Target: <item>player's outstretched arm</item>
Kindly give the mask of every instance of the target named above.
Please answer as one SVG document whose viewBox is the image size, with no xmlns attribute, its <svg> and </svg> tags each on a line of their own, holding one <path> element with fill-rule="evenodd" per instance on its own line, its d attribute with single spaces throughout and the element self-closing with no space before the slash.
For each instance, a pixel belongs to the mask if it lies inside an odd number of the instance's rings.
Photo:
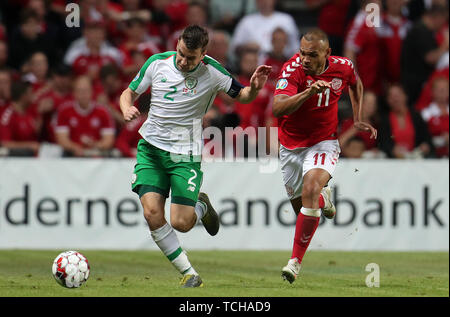
<svg viewBox="0 0 450 317">
<path fill-rule="evenodd" d="M 264 86 L 267 80 L 272 68 L 271 66 L 264 65 L 260 65 L 255 71 L 252 76 L 250 80 L 250 86 L 244 87 L 236 98 L 239 102 L 244 104 L 252 102 L 257 96 L 259 92 Z"/>
<path fill-rule="evenodd" d="M 299 93 L 292 96 L 284 95 L 282 94 L 275 96 L 273 104 L 272 112 L 275 117 L 280 117 L 285 115 L 289 115 L 299 109 L 305 101 L 315 94 L 323 92 L 326 89 L 330 87 L 330 83 L 326 82 L 327 81 L 318 80 L 309 88 Z"/>
<path fill-rule="evenodd" d="M 349 87 L 349 94 L 353 110 L 353 115 L 354 127 L 359 130 L 368 132 L 372 135 L 369 137 L 376 140 L 377 134 L 377 130 L 373 126 L 366 122 L 363 122 L 363 109 L 362 104 L 364 88 L 362 82 L 360 78 L 358 78 L 355 85 Z"/>
<path fill-rule="evenodd" d="M 136 118 L 140 116 L 140 113 L 138 109 L 134 106 L 134 103 L 140 95 L 133 91 L 129 88 L 126 88 L 123 92 L 120 97 L 120 108 L 124 117 L 124 120 L 127 122 L 131 121 Z"/>
</svg>

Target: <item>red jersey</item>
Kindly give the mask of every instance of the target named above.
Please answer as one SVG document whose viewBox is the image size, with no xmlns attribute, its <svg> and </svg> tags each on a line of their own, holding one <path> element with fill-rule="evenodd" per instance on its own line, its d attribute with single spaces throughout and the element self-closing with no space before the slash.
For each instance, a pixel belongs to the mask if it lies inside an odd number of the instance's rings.
<svg viewBox="0 0 450 317">
<path fill-rule="evenodd" d="M 428 107 L 424 108 L 421 112 L 422 117 L 427 124 L 429 132 L 433 138 L 433 142 L 436 149 L 436 153 L 438 157 L 448 157 L 449 155 L 448 147 L 445 141 L 444 136 L 449 134 L 449 108 L 447 107 L 446 111 L 442 111 L 439 106 L 435 103 L 431 103 Z"/>
<path fill-rule="evenodd" d="M 115 60 L 109 56 L 95 55 L 82 55 L 76 58 L 72 66 L 75 76 L 81 75 L 85 75 L 94 70 L 98 74 L 102 66 L 109 64 L 115 64 Z"/>
<path fill-rule="evenodd" d="M 116 141 L 115 147 L 120 150 L 120 151 L 124 157 L 128 157 L 132 158 L 136 156 L 136 152 L 132 150 L 136 149 L 139 141 L 142 137 L 139 132 L 140 128 L 147 118 L 147 116 L 142 116 L 137 119 L 127 123 L 122 129 L 119 134 Z"/>
<path fill-rule="evenodd" d="M 363 140 L 364 144 L 365 144 L 366 150 L 370 150 L 376 148 L 377 144 L 377 143 L 376 139 L 374 139 L 370 138 L 371 134 L 364 132 L 360 131 L 356 133 L 356 136 Z M 347 119 L 343 120 L 340 126 L 340 135 L 341 135 L 353 126 L 354 122 L 352 118 Z"/>
<path fill-rule="evenodd" d="M 123 66 L 129 66 L 134 63 L 132 55 L 134 51 L 144 54 L 142 55 L 147 59 L 153 55 L 161 52 L 162 50 L 155 40 L 150 40 L 138 44 L 132 48 L 125 42 L 120 45 L 119 48 L 124 58 Z"/>
<path fill-rule="evenodd" d="M 392 137 L 395 141 L 395 145 L 400 146 L 410 152 L 414 150 L 415 144 L 415 136 L 416 134 L 414 124 L 410 113 L 407 114 L 405 118 L 405 122 L 401 124 L 398 117 L 393 113 L 389 113 L 389 120 L 391 128 L 392 133 Z"/>
<path fill-rule="evenodd" d="M 404 17 L 396 18 L 386 15 L 384 15 L 382 22 L 381 27 L 375 29 L 382 42 L 383 56 L 383 67 L 387 80 L 392 83 L 400 81 L 401 65 L 401 54 L 403 41 L 412 25 L 410 21 Z"/>
<path fill-rule="evenodd" d="M 318 27 L 328 34 L 342 37 L 345 33 L 346 19 L 347 15 L 350 5 L 351 0 L 331 0 L 323 6 L 320 10 L 318 21 Z M 312 2 L 315 0 L 307 0 L 307 2 Z"/>
<path fill-rule="evenodd" d="M 15 110 L 13 107 L 9 106 L 10 107 L 6 108 L 0 118 L 0 141 L 38 141 L 39 135 L 39 130 L 40 126 L 39 121 L 35 116 L 26 111 L 22 113 Z"/>
<path fill-rule="evenodd" d="M 257 128 L 258 127 L 265 127 L 266 115 L 266 110 L 270 102 L 270 90 L 269 85 L 265 85 L 261 90 L 257 97 L 251 102 L 247 104 L 242 104 L 238 102 L 235 103 L 235 112 L 240 116 L 240 122 L 239 126 L 244 129 L 250 126 Z M 246 86 L 250 86 L 250 79 L 242 76 L 237 79 L 242 85 Z"/>
<path fill-rule="evenodd" d="M 433 101 L 432 92 L 432 87 L 434 80 L 435 80 L 439 78 L 444 78 L 448 80 L 449 80 L 449 67 L 447 67 L 442 69 L 434 71 L 430 76 L 426 82 L 423 87 L 419 98 L 415 105 L 415 110 L 420 111 L 425 108 Z"/>
<path fill-rule="evenodd" d="M 264 65 L 271 66 L 272 68 L 271 72 L 268 77 L 268 83 L 272 85 L 273 83 L 274 88 L 277 81 L 279 75 L 284 64 L 287 60 L 286 58 L 281 59 L 277 58 L 274 57 L 269 54 L 266 58 L 263 63 Z"/>
<path fill-rule="evenodd" d="M 345 46 L 356 53 L 356 58 L 355 63 L 365 89 L 374 91 L 377 95 L 381 95 L 382 90 L 381 84 L 382 68 L 381 41 L 376 32 L 375 27 L 371 27 L 367 25 L 366 20 L 367 15 L 365 11 L 362 11 L 357 14 L 351 25 L 345 41 Z"/>
<path fill-rule="evenodd" d="M 104 134 L 115 134 L 114 121 L 107 109 L 103 106 L 94 102 L 93 101 L 88 109 L 82 109 L 76 101 L 70 101 L 61 106 L 61 108 L 58 113 L 55 132 L 65 131 L 69 132 L 70 138 L 72 141 L 82 146 L 89 147 L 89 144 L 93 141 L 99 141 Z"/>
<path fill-rule="evenodd" d="M 310 76 L 305 74 L 302 68 L 299 53 L 297 53 L 284 65 L 277 84 L 274 95 L 285 95 L 292 96 L 302 92 L 308 88 L 319 79 L 330 83 L 332 87 L 327 89 L 323 92 L 315 95 L 306 100 L 298 110 L 291 114 L 280 117 L 278 121 L 278 131 L 280 143 L 288 149 L 292 149 L 302 147 L 309 147 L 322 141 L 337 139 L 338 115 L 338 101 L 343 92 L 347 89 L 348 85 L 355 85 L 357 80 L 357 75 L 352 62 L 347 58 L 335 56 L 330 56 L 327 61 L 326 67 L 323 73 L 319 75 Z"/>
<path fill-rule="evenodd" d="M 73 99 L 72 94 L 70 93 L 63 95 L 54 90 L 48 90 L 37 98 L 36 102 L 32 104 L 31 113 L 37 116 L 41 116 L 43 123 L 40 140 L 55 143 L 54 128 L 56 117 L 57 112 L 60 106 L 65 103 Z M 50 102 L 53 106 L 52 110 L 41 114 L 38 109 L 39 105 L 44 102 Z"/>
</svg>

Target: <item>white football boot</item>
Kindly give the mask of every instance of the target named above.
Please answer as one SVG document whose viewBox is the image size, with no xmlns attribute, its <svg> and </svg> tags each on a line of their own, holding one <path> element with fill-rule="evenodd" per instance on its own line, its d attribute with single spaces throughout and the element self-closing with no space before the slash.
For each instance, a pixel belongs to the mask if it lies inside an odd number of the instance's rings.
<svg viewBox="0 0 450 317">
<path fill-rule="evenodd" d="M 324 199 L 325 205 L 323 209 L 322 207 L 322 212 L 325 217 L 329 219 L 335 218 L 334 217 L 336 213 L 336 209 L 332 201 L 331 200 L 331 188 L 328 186 L 322 189 L 321 193 Z"/>
<path fill-rule="evenodd" d="M 298 263 L 298 259 L 294 258 L 289 260 L 287 266 L 283 267 L 281 275 L 282 275 L 282 278 L 292 284 L 295 280 L 300 271 L 301 265 L 302 264 Z"/>
</svg>

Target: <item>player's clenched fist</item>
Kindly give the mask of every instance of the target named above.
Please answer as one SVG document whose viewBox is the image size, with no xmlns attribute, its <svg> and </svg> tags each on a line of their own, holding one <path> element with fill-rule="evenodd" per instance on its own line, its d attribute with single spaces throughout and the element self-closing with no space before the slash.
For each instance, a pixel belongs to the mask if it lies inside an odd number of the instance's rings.
<svg viewBox="0 0 450 317">
<path fill-rule="evenodd" d="M 138 109 L 134 106 L 130 106 L 125 112 L 124 114 L 124 118 L 126 122 L 133 121 L 131 120 L 135 119 L 140 116 L 140 113 Z"/>
<path fill-rule="evenodd" d="M 322 92 L 331 87 L 329 82 L 324 81 L 322 80 L 318 80 L 311 85 L 310 89 L 311 95 L 317 94 Z"/>
</svg>

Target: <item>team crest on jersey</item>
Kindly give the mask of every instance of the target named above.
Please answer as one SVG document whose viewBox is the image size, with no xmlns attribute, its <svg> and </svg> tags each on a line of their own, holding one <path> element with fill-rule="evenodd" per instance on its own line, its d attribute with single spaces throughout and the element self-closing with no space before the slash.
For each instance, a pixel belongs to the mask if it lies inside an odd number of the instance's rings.
<svg viewBox="0 0 450 317">
<path fill-rule="evenodd" d="M 189 89 L 194 89 L 197 85 L 198 81 L 197 78 L 193 77 L 187 77 L 185 80 L 185 86 Z"/>
<path fill-rule="evenodd" d="M 97 118 L 95 117 L 91 119 L 90 123 L 92 127 L 97 128 L 100 126 L 100 120 Z"/>
<path fill-rule="evenodd" d="M 277 82 L 276 89 L 284 89 L 288 86 L 288 82 L 287 80 L 283 78 L 284 79 L 281 79 Z"/>
<path fill-rule="evenodd" d="M 342 84 L 342 80 L 338 78 L 333 78 L 333 80 L 331 82 L 331 86 L 333 90 L 339 90 L 341 88 Z"/>
</svg>

